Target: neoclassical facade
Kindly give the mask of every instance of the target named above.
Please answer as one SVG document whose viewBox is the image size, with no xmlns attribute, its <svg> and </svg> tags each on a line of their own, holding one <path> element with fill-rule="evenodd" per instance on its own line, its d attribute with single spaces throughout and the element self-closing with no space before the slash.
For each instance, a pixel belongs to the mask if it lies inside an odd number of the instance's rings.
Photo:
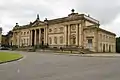
<svg viewBox="0 0 120 80">
<path fill-rule="evenodd" d="M 40 15 L 37 15 L 37 19 L 33 22 L 30 22 L 29 24 L 21 26 L 17 25 L 19 24 L 17 22 L 16 25 L 13 29 L 12 45 L 16 45 L 20 47 L 21 46 L 31 46 L 48 44 L 51 47 L 61 47 L 69 45 L 74 46 L 82 47 L 85 49 L 87 48 L 91 50 L 91 51 L 98 52 L 116 52 L 116 43 L 115 34 L 106 30 L 99 28 L 100 25 L 98 20 L 97 20 L 93 18 L 88 15 L 76 13 L 74 11 L 74 9 L 73 9 L 71 14 L 70 14 L 66 17 L 49 20 L 47 20 L 47 17 L 44 21 L 40 21 L 39 16 Z"/>
</svg>

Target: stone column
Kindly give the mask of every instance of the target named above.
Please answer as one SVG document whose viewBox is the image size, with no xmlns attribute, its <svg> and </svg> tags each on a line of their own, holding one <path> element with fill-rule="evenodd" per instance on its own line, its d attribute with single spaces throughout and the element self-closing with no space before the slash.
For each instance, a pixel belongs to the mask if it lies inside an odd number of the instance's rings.
<svg viewBox="0 0 120 80">
<path fill-rule="evenodd" d="M 46 44 L 46 26 L 44 29 L 44 44 Z"/>
<path fill-rule="evenodd" d="M 79 45 L 81 48 L 82 44 L 82 33 L 81 24 L 79 24 Z"/>
<path fill-rule="evenodd" d="M 13 32 L 13 45 L 15 45 L 15 32 Z"/>
<path fill-rule="evenodd" d="M 19 46 L 18 47 L 22 46 L 21 45 L 21 32 L 19 30 L 19 45 L 18 43 Z"/>
<path fill-rule="evenodd" d="M 80 25 L 76 24 L 76 45 L 79 46 L 79 26 Z"/>
<path fill-rule="evenodd" d="M 95 45 L 96 43 L 95 47 L 95 51 L 98 52 L 98 46 L 99 48 L 98 39 L 98 35 L 99 37 L 98 33 L 98 29 L 96 29 L 95 34 L 96 32 L 95 36 L 96 38 Z M 108 46 L 110 45 L 106 45 Z M 108 51 L 108 47 L 107 48 Z"/>
<path fill-rule="evenodd" d="M 29 45 L 32 45 L 32 30 L 30 30 L 30 34 L 29 41 Z"/>
<path fill-rule="evenodd" d="M 67 29 L 68 26 L 65 26 L 64 29 L 64 45 L 68 45 L 68 35 L 67 37 L 68 33 L 68 29 L 67 31 L 68 27 Z"/>
<path fill-rule="evenodd" d="M 85 23 L 83 19 L 81 22 L 81 46 L 85 48 L 85 44 L 84 37 L 84 31 L 83 30 L 85 26 Z"/>
<path fill-rule="evenodd" d="M 34 43 L 36 46 L 36 34 L 37 32 L 35 28 L 35 33 L 34 40 L 35 38 Z"/>
<path fill-rule="evenodd" d="M 19 48 L 19 32 L 17 32 L 17 45 Z"/>
<path fill-rule="evenodd" d="M 14 40 L 15 42 L 14 35 L 15 33 L 13 31 L 12 43 L 12 47 L 14 44 Z M 2 34 L 1 37 L 2 39 Z"/>
<path fill-rule="evenodd" d="M 41 27 L 39 30 L 39 44 L 41 44 Z"/>
<path fill-rule="evenodd" d="M 70 35 L 71 37 L 70 32 L 71 32 L 70 25 L 68 25 L 68 45 L 70 45 Z"/>
<path fill-rule="evenodd" d="M 46 28 L 46 43 L 48 43 L 48 25 Z"/>
</svg>

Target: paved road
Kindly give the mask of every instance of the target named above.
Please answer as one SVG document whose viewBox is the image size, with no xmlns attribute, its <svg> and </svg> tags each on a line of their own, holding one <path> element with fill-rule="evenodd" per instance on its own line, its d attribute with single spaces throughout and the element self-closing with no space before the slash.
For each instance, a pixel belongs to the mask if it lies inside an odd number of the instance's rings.
<svg viewBox="0 0 120 80">
<path fill-rule="evenodd" d="M 22 60 L 5 64 L 0 65 L 0 80 L 120 80 L 120 58 L 114 58 L 90 57 L 71 56 L 67 55 L 58 55 L 42 53 L 31 53 L 19 52 L 25 56 L 26 57 Z"/>
</svg>

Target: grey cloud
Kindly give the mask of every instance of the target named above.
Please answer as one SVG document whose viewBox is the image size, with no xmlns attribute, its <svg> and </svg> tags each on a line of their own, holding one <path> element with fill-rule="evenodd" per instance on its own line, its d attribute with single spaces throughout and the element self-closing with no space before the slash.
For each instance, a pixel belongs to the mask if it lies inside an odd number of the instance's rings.
<svg viewBox="0 0 120 80">
<path fill-rule="evenodd" d="M 45 0 L 47 3 L 52 4 L 58 4 L 59 2 L 65 4 L 67 7 L 68 5 L 68 10 L 70 6 L 71 7 L 77 10 L 78 12 L 87 13 L 94 17 L 98 20 L 99 20 L 101 24 L 107 24 L 113 21 L 120 12 L 119 9 L 120 11 L 120 3 L 119 5 L 120 1 L 118 0 L 63 0 L 57 1 L 59 0 Z M 55 6 L 56 8 L 57 10 L 57 6 Z M 62 4 L 61 5 L 62 8 Z"/>
<path fill-rule="evenodd" d="M 93 16 L 97 19 L 101 21 L 99 22 L 102 24 L 107 24 L 114 20 L 116 17 L 120 12 L 119 9 L 120 11 L 120 5 L 118 5 L 118 0 L 91 0 L 93 1 L 89 0 L 82 0 L 82 2 L 78 1 L 77 5 L 77 9 L 80 11 L 85 12 L 92 15 Z"/>
<path fill-rule="evenodd" d="M 18 22 L 23 23 L 24 24 L 32 19 L 35 19 L 37 14 L 38 14 L 41 16 L 39 17 L 43 19 L 43 16 L 45 18 L 47 14 L 47 16 L 51 16 L 53 14 L 52 10 L 48 7 L 44 5 L 39 5 L 25 4 L 17 4 L 11 3 L 13 4 L 7 4 L 6 3 L 7 7 L 3 5 L 0 6 L 0 11 L 1 13 L 2 11 L 1 16 L 4 15 L 8 16 L 12 19 L 15 19 L 17 23 Z"/>
<path fill-rule="evenodd" d="M 35 20 L 36 16 L 36 14 L 40 14 L 40 19 L 42 19 L 42 20 L 46 17 L 50 18 L 51 17 L 58 13 L 52 10 L 56 10 L 60 9 L 60 11 L 62 11 L 61 9 L 64 9 L 64 7 L 66 8 L 65 10 L 72 8 L 73 8 L 77 11 L 76 12 L 82 13 L 84 12 L 88 14 L 89 14 L 95 18 L 100 21 L 100 23 L 104 25 L 104 24 L 108 24 L 112 22 L 120 12 L 120 1 L 118 0 L 1 0 L 0 7 L 0 17 L 8 16 L 10 19 L 14 21 L 14 22 L 13 26 L 16 22 L 19 22 L 21 24 L 26 24 L 31 21 Z M 12 28 L 12 26 L 11 24 L 7 24 L 7 21 L 5 25 L 4 23 L 3 25 L 9 28 Z M 2 19 L 0 18 L 0 24 L 2 24 Z"/>
</svg>

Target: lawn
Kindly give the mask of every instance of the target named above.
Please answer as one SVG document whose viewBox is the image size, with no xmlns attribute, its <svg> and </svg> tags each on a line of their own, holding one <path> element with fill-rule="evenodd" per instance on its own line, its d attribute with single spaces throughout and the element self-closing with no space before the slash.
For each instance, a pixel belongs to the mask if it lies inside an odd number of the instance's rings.
<svg viewBox="0 0 120 80">
<path fill-rule="evenodd" d="M 14 60 L 22 58 L 22 55 L 15 53 L 2 52 L 0 52 L 0 63 L 3 62 Z"/>
</svg>

